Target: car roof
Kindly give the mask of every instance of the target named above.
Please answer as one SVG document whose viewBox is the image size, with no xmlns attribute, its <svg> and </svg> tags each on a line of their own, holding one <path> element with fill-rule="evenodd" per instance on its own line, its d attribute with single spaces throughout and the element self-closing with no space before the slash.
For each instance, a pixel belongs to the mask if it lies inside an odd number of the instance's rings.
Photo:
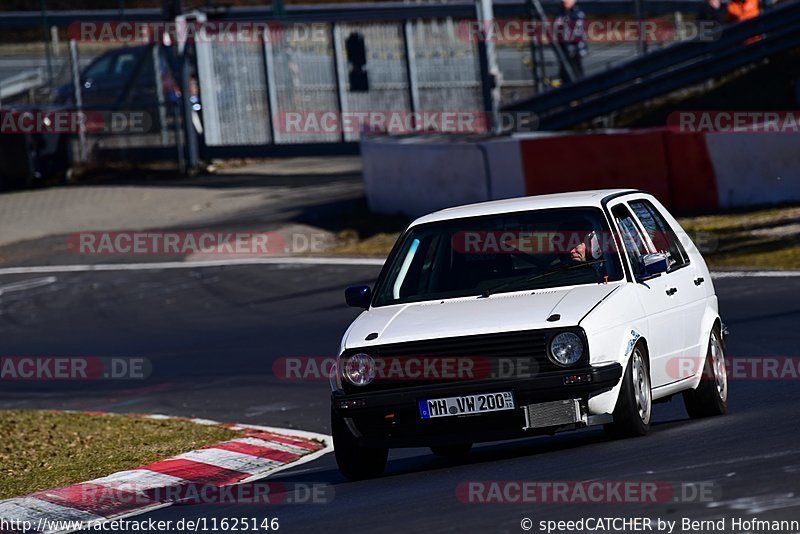
<svg viewBox="0 0 800 534">
<path fill-rule="evenodd" d="M 484 202 L 444 209 L 421 217 L 414 221 L 411 226 L 454 219 L 543 209 L 578 207 L 601 207 L 603 200 L 609 197 L 642 192 L 634 189 L 604 189 L 522 197 Z"/>
</svg>

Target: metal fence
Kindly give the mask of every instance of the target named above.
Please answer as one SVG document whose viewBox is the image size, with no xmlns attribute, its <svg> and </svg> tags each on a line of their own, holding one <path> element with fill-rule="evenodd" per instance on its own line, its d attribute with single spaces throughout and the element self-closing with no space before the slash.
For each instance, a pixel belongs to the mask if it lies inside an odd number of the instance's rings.
<svg viewBox="0 0 800 534">
<path fill-rule="evenodd" d="M 87 132 L 76 140 L 78 159 L 178 159 L 182 167 L 191 167 L 200 159 L 355 151 L 360 134 L 358 121 L 346 128 L 341 117 L 362 113 L 396 113 L 400 115 L 454 111 L 479 114 L 492 109 L 485 88 L 497 80 L 501 106 L 507 106 L 558 86 L 559 62 L 552 48 L 544 45 L 536 58 L 528 41 L 496 41 L 495 46 L 499 78 L 491 79 L 481 64 L 485 60 L 481 42 L 465 37 L 464 28 L 475 22 L 475 5 L 372 6 L 337 10 L 322 7 L 291 14 L 279 23 L 269 24 L 257 37 L 235 34 L 233 39 L 220 42 L 215 39 L 151 44 L 111 100 L 98 101 L 86 72 L 104 55 L 137 48 L 126 44 L 72 42 L 54 60 L 62 77 L 51 83 L 51 98 L 71 84 L 68 93 L 84 96 L 83 109 L 143 111 L 151 118 L 148 132 Z M 637 42 L 591 43 L 584 67 L 587 76 L 637 56 Z M 362 42 L 368 88 L 353 83 L 352 69 L 357 69 L 349 42 L 354 38 Z M 524 2 L 496 2 L 498 20 L 529 21 Z M 0 95 L 5 96 L 41 74 L 0 79 Z M 616 15 L 605 13 L 610 3 L 585 1 L 589 20 Z M 687 15 L 673 10 L 673 2 L 657 2 L 662 20 L 676 20 Z M 241 23 L 253 19 L 254 13 L 229 11 L 222 20 Z M 339 118 L 334 128 L 320 123 L 329 113 Z M 182 21 L 207 20 L 206 13 L 184 15 Z M 674 4 L 685 11 L 693 3 Z M 536 74 L 546 79 L 537 84 Z"/>
<path fill-rule="evenodd" d="M 439 111 L 452 110 L 477 112 L 485 109 L 481 100 L 481 80 L 475 45 L 458 37 L 456 27 L 459 22 L 451 19 L 435 19 L 395 22 L 325 24 L 309 32 L 307 24 L 287 24 L 278 30 L 267 31 L 262 43 L 197 43 L 197 64 L 202 96 L 206 146 L 309 143 L 358 141 L 359 133 L 355 128 L 315 128 L 313 122 L 324 119 L 326 113 L 343 114 Z M 349 61 L 346 42 L 353 35 L 363 36 L 369 85 L 368 91 L 356 91 L 348 81 Z M 307 128 L 293 128 L 299 118 Z"/>
</svg>

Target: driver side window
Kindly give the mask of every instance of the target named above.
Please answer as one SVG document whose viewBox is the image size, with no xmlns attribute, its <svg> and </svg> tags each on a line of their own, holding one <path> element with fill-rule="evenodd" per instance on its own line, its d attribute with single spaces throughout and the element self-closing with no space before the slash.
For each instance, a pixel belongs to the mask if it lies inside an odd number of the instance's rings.
<svg viewBox="0 0 800 534">
<path fill-rule="evenodd" d="M 670 270 L 679 269 L 689 263 L 689 258 L 675 233 L 664 218 L 660 215 L 653 204 L 646 200 L 637 200 L 629 203 L 631 208 L 637 216 L 656 250 L 667 254 L 670 262 Z"/>
<path fill-rule="evenodd" d="M 633 216 L 629 210 L 623 204 L 612 208 L 612 213 L 619 229 L 625 252 L 630 262 L 635 279 L 641 275 L 641 269 L 642 257 L 650 252 L 644 239 L 640 232 Z"/>
</svg>

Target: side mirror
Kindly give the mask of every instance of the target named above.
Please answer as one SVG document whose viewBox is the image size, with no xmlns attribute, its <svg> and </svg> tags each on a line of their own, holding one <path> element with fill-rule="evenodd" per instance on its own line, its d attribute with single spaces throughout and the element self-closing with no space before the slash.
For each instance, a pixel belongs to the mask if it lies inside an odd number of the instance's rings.
<svg viewBox="0 0 800 534">
<path fill-rule="evenodd" d="M 352 286 L 347 288 L 345 292 L 345 299 L 348 306 L 361 308 L 365 309 L 369 308 L 372 297 L 371 287 L 364 285 L 360 286 Z"/>
<path fill-rule="evenodd" d="M 667 272 L 669 268 L 669 259 L 665 253 L 651 253 L 643 256 L 641 262 L 641 277 L 646 278 L 653 277 Z"/>
</svg>

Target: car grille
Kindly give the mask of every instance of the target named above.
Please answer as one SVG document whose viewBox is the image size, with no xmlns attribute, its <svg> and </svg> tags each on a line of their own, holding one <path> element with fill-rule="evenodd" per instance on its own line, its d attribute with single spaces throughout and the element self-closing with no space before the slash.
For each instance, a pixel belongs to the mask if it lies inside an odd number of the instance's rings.
<svg viewBox="0 0 800 534">
<path fill-rule="evenodd" d="M 566 329 L 548 329 L 442 338 L 365 347 L 346 351 L 342 360 L 343 367 L 349 356 L 359 353 L 369 354 L 375 361 L 377 366 L 383 369 L 369 385 L 357 387 L 343 379 L 344 390 L 348 393 L 362 393 L 436 384 L 505 379 L 524 378 L 565 369 L 551 362 L 547 355 L 547 345 L 555 334 Z M 467 361 L 473 372 L 457 372 L 458 362 Z M 587 365 L 589 351 L 585 351 L 583 359 L 575 368 Z M 436 373 L 445 370 L 446 361 L 451 365 L 451 373 Z M 416 372 L 423 371 L 423 376 L 409 376 Z"/>
</svg>

